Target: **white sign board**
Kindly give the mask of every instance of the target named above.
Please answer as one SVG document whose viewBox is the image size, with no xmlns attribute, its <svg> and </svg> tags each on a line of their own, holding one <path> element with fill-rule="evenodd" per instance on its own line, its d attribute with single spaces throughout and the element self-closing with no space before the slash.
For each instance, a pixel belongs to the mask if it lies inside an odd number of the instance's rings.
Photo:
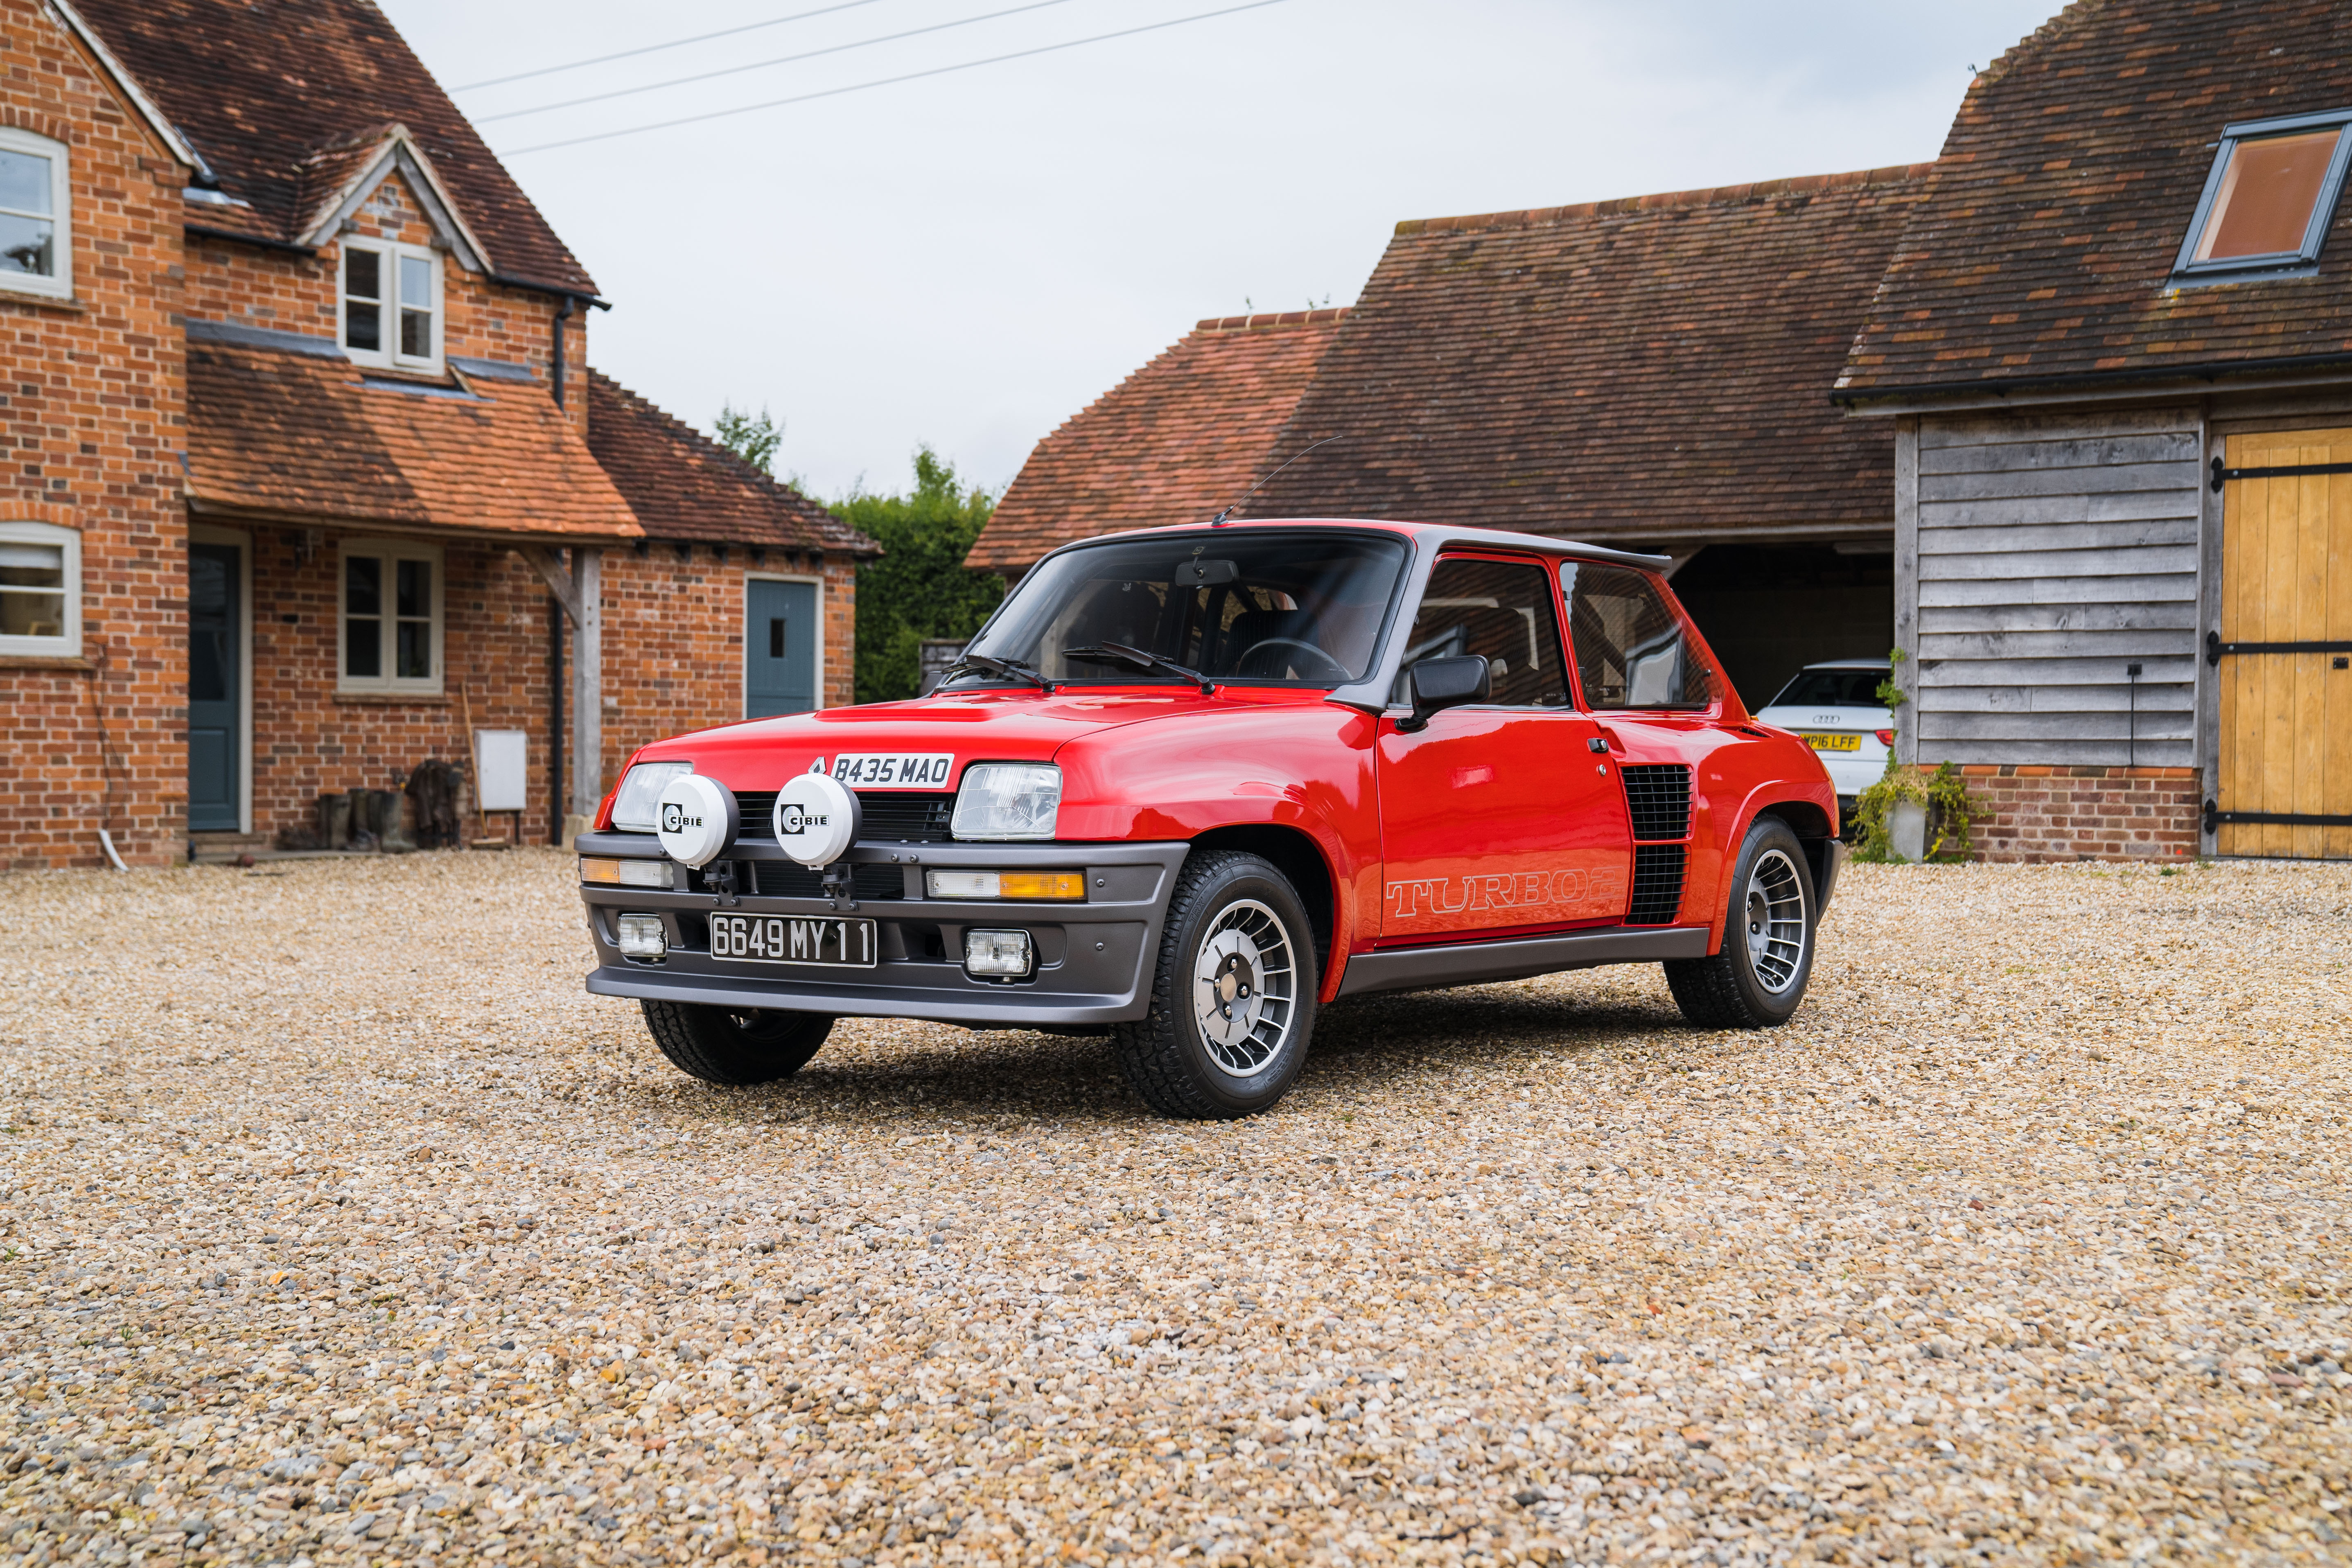
<svg viewBox="0 0 2352 1568">
<path fill-rule="evenodd" d="M 483 731 L 477 732 L 477 787 L 478 809 L 487 812 L 519 811 L 526 809 L 528 735 L 524 731 Z"/>
</svg>

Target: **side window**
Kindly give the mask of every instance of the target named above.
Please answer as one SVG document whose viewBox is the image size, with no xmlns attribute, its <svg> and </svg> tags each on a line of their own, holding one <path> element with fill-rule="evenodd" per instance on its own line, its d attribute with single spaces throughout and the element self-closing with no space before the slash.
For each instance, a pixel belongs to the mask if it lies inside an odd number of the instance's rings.
<svg viewBox="0 0 2352 1568">
<path fill-rule="evenodd" d="M 1562 587 L 1570 606 L 1570 632 L 1584 700 L 1593 710 L 1705 708 L 1715 700 L 1710 676 L 1690 646 L 1683 624 L 1654 581 L 1644 574 L 1621 566 L 1570 562 L 1561 566 Z"/>
<path fill-rule="evenodd" d="M 342 345 L 354 362 L 411 370 L 437 370 L 440 364 L 441 339 L 437 324 L 441 307 L 441 273 L 438 257 L 426 247 L 347 237 L 342 243 L 340 286 Z"/>
<path fill-rule="evenodd" d="M 1447 557 L 1434 566 L 1414 622 L 1403 668 L 1423 658 L 1478 654 L 1488 658 L 1492 703 L 1504 706 L 1559 707 L 1568 705 L 1567 687 L 1548 574 L 1540 564 Z"/>
<path fill-rule="evenodd" d="M 415 691 L 436 693 L 442 689 L 443 597 L 440 585 L 441 552 L 438 547 L 408 542 L 353 541 L 344 544 L 341 560 L 340 689 L 346 691 Z"/>
</svg>

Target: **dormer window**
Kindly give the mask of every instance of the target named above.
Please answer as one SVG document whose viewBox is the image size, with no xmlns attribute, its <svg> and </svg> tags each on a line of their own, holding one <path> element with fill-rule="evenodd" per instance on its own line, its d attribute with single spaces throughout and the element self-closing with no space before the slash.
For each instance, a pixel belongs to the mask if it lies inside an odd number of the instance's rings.
<svg viewBox="0 0 2352 1568">
<path fill-rule="evenodd" d="M 2352 147 L 2352 110 L 2228 125 L 2175 268 L 2176 281 L 2241 279 L 2249 276 L 2304 276 L 2315 271 L 2321 247 L 2333 219 Z"/>
<path fill-rule="evenodd" d="M 11 127 L 0 126 L 0 289 L 68 299 L 71 295 L 68 161 L 68 148 L 55 141 Z"/>
<path fill-rule="evenodd" d="M 437 372 L 441 363 L 441 270 L 439 256 L 428 247 L 348 237 L 341 244 L 341 342 L 354 362 L 390 368 Z"/>
</svg>

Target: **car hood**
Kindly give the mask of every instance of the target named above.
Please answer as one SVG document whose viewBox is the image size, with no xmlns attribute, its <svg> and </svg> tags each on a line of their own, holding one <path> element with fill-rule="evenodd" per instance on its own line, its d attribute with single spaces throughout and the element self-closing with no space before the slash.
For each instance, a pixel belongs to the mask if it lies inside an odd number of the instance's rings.
<svg viewBox="0 0 2352 1568">
<path fill-rule="evenodd" d="M 1283 689 L 1221 689 L 1204 698 L 1193 688 L 1160 685 L 1118 688 L 1089 687 L 1055 691 L 992 689 L 746 721 L 674 737 L 643 748 L 635 761 L 689 761 L 699 773 L 738 790 L 772 790 L 819 765 L 833 773 L 843 756 L 950 756 L 944 781 L 928 779 L 918 788 L 953 789 L 971 762 L 1046 762 L 1071 741 L 1137 723 L 1189 718 L 1214 723 L 1218 715 L 1276 706 L 1322 706 L 1322 691 Z"/>
</svg>

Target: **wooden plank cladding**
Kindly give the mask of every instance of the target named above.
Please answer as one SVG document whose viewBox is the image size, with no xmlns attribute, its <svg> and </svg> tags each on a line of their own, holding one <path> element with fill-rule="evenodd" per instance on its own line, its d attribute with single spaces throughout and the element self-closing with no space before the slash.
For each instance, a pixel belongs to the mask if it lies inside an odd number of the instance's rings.
<svg viewBox="0 0 2352 1568">
<path fill-rule="evenodd" d="M 2145 412 L 1927 416 L 1920 425 L 1917 481 L 1917 671 L 1912 682 L 1921 762 L 2180 768 L 2194 763 L 2200 434 L 2193 409 Z"/>
<path fill-rule="evenodd" d="M 2236 479 L 2224 485 L 2220 630 L 2223 644 L 2352 641 L 2352 474 Z M 2216 803 L 2222 813 L 2352 816 L 2352 668 L 2336 668 L 2345 656 L 2313 652 L 2228 654 L 2219 663 L 2220 736 Z M 2215 830 L 2218 853 L 2305 858 L 2352 858 L 2352 826 L 2223 822 Z M 2226 442 L 2225 461 L 2231 468 L 2315 466 L 2352 462 L 2352 428 L 2234 435 Z"/>
</svg>

